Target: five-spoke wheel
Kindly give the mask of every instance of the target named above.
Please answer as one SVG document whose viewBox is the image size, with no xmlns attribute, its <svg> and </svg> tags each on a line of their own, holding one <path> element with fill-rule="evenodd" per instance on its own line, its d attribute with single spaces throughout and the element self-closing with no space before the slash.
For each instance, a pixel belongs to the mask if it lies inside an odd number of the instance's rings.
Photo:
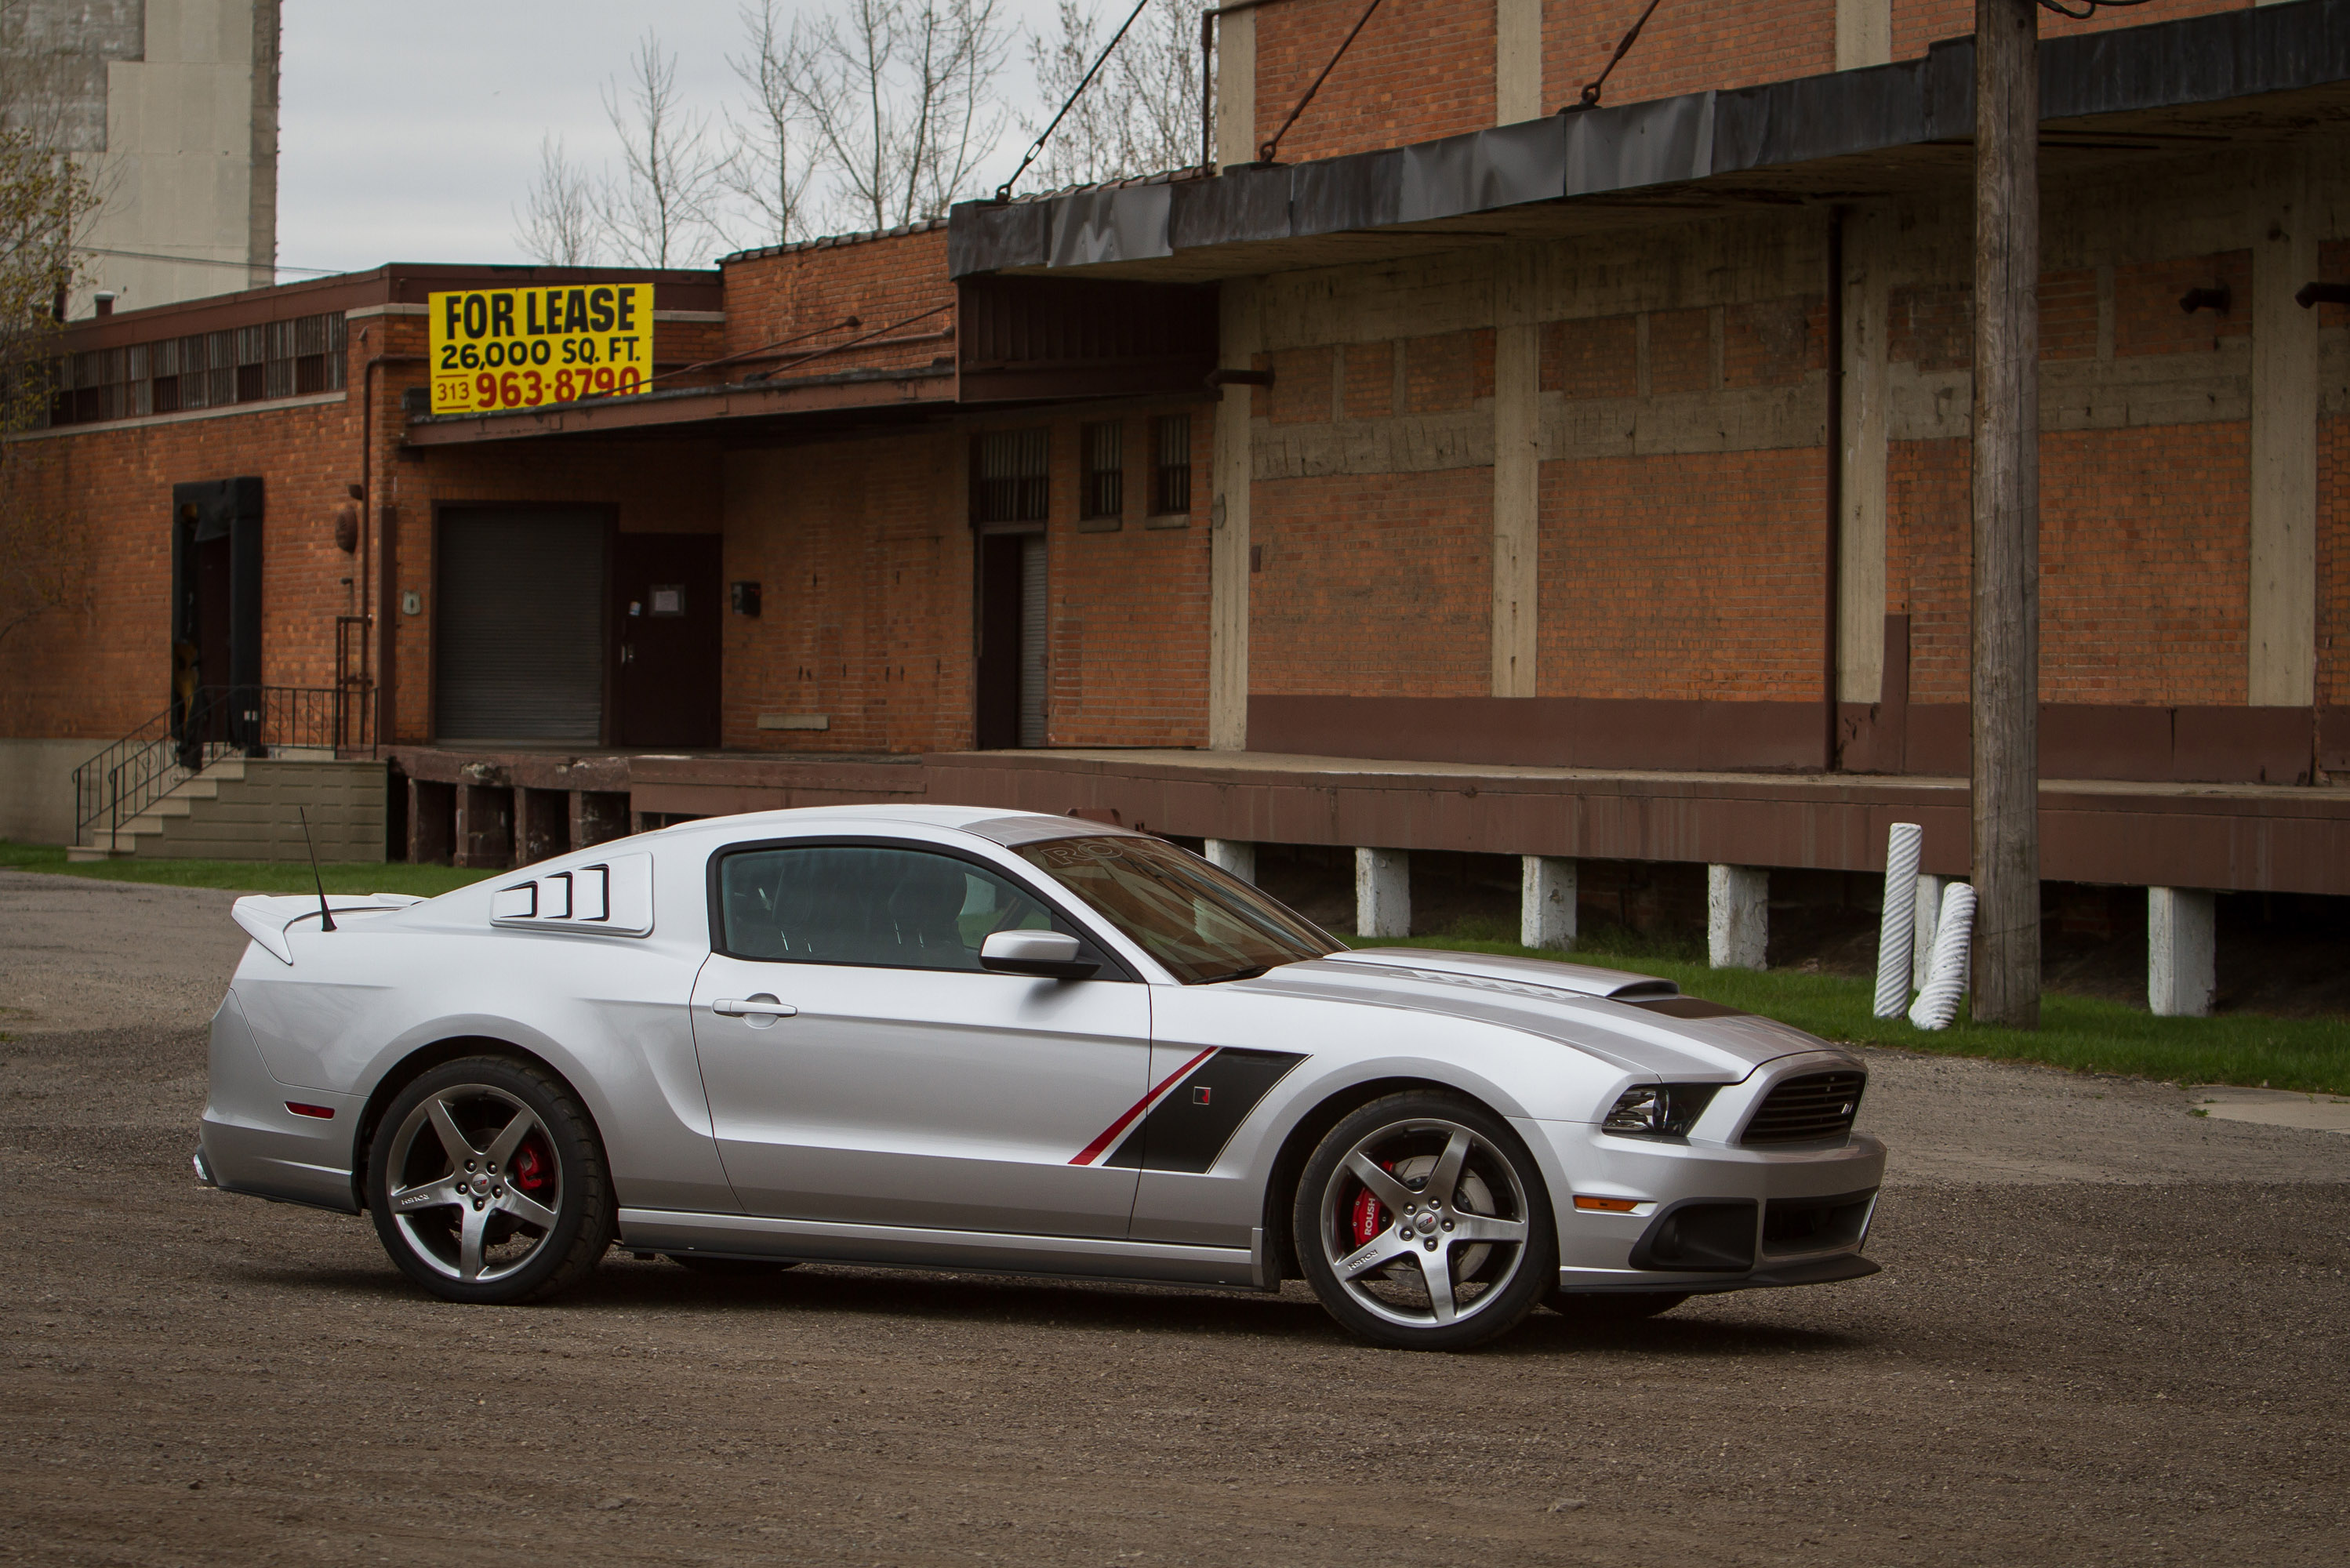
<svg viewBox="0 0 2350 1568">
<path fill-rule="evenodd" d="M 449 1063 L 423 1074 L 393 1100 L 378 1126 L 368 1170 L 369 1202 L 379 1234 L 395 1263 L 425 1289 L 456 1301 L 502 1303 L 525 1300 L 563 1289 L 591 1270 L 613 1235 L 612 1206 L 602 1156 L 585 1113 L 561 1082 L 535 1065 L 510 1059 L 483 1056 Z"/>
<path fill-rule="evenodd" d="M 1331 1129 L 1309 1161 L 1299 1187 L 1294 1221 L 1301 1265 L 1323 1303 L 1341 1324 L 1367 1338 L 1402 1348 L 1449 1349 L 1474 1344 L 1510 1328 L 1556 1285 L 1556 1241 L 1542 1180 L 1523 1145 L 1501 1119 L 1464 1098 L 1430 1091 L 1391 1096 L 1360 1108 Z"/>
</svg>

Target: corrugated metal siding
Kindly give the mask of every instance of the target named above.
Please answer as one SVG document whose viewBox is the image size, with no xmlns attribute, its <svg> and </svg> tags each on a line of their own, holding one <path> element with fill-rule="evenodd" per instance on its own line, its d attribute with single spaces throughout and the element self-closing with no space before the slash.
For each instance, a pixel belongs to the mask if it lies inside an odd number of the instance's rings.
<svg viewBox="0 0 2350 1568">
<path fill-rule="evenodd" d="M 437 735 L 445 739 L 556 741 L 594 744 L 601 740 L 604 695 L 605 534 L 602 519 L 593 514 L 482 512 L 447 513 L 440 531 L 436 623 Z"/>
<path fill-rule="evenodd" d="M 1022 543 L 1022 578 L 1020 655 L 1019 743 L 1023 747 L 1044 747 L 1047 742 L 1046 674 L 1047 563 L 1045 537 L 1041 534 L 1025 537 Z"/>
</svg>

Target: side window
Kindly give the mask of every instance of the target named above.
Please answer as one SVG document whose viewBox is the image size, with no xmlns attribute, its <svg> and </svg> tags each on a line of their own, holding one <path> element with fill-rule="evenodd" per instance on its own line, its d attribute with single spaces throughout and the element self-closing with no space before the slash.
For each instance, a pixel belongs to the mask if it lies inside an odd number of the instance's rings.
<svg viewBox="0 0 2350 1568">
<path fill-rule="evenodd" d="M 727 854 L 718 868 L 723 951 L 743 959 L 979 971 L 978 951 L 987 934 L 1003 929 L 1070 929 L 1055 919 L 1050 909 L 1013 882 L 976 864 L 920 850 L 864 846 L 811 846 L 759 848 Z"/>
</svg>

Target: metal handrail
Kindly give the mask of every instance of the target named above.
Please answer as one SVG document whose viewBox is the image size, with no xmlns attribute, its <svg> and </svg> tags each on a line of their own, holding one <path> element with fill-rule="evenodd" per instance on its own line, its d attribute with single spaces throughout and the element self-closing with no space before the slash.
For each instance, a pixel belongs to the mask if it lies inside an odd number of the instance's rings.
<svg viewBox="0 0 2350 1568">
<path fill-rule="evenodd" d="M 261 759 L 276 748 L 317 749 L 338 755 L 373 746 L 373 704 L 366 689 L 340 685 L 329 688 L 253 686 L 198 688 L 184 703 L 176 701 L 78 767 L 73 774 L 77 810 L 77 842 L 87 844 L 101 831 L 111 849 L 121 827 L 222 758 L 236 754 Z"/>
</svg>

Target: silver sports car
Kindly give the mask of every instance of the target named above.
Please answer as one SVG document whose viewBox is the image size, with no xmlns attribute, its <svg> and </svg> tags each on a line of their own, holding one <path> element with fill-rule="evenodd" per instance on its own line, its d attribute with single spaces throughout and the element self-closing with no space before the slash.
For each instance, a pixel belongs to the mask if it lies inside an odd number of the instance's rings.
<svg viewBox="0 0 2350 1568">
<path fill-rule="evenodd" d="M 455 1302 L 514 1303 L 577 1283 L 613 1244 L 704 1270 L 744 1272 L 814 1261 L 1266 1289 L 1300 1275 L 1347 1330 L 1391 1346 L 1459 1348 L 1507 1330 L 1539 1303 L 1586 1318 L 1644 1316 L 1700 1293 L 1846 1280 L 1876 1272 L 1861 1253 L 1885 1162 L 1880 1142 L 1851 1129 L 1866 1076 L 1856 1056 L 1783 1024 L 1679 994 L 1671 982 L 1573 964 L 1419 950 L 1348 950 L 1253 888 L 1161 838 L 1070 818 L 941 806 L 791 810 L 698 821 L 572 854 L 436 898 L 248 897 L 234 911 L 253 940 L 213 1021 L 198 1178 L 226 1190 L 370 1216 L 391 1261 L 423 1289 Z"/>
</svg>

